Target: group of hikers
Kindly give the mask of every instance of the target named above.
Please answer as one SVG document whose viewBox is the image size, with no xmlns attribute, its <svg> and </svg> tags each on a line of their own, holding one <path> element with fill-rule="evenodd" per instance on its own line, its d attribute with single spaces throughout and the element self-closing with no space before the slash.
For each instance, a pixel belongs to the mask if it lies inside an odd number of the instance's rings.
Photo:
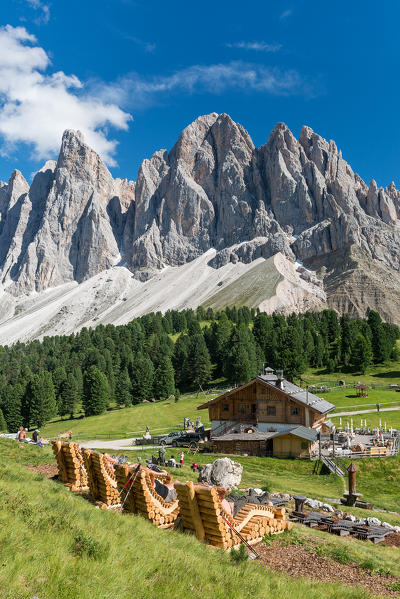
<svg viewBox="0 0 400 599">
<path fill-rule="evenodd" d="M 43 446 L 45 442 L 44 438 L 40 435 L 39 437 L 40 433 L 39 429 L 35 429 L 30 440 L 27 437 L 28 429 L 23 427 L 24 426 L 20 426 L 18 432 L 16 436 L 16 440 L 20 442 L 25 442 L 23 443 L 31 442 L 38 445 L 38 446 L 43 447 Z"/>
</svg>

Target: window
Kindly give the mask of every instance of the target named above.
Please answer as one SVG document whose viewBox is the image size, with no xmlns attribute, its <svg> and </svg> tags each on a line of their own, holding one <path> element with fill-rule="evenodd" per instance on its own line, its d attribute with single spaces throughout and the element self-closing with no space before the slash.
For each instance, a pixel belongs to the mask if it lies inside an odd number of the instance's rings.
<svg viewBox="0 0 400 599">
<path fill-rule="evenodd" d="M 238 410 L 240 414 L 244 414 L 245 412 L 245 408 L 244 404 L 240 404 Z"/>
<path fill-rule="evenodd" d="M 256 413 L 257 408 L 256 404 L 251 404 L 251 411 L 252 415 L 255 415 Z"/>
<path fill-rule="evenodd" d="M 261 391 L 262 394 L 265 394 L 266 393 L 266 389 L 264 388 L 262 388 Z"/>
<path fill-rule="evenodd" d="M 229 404 L 223 404 L 222 406 L 222 410 L 225 411 L 229 411 Z"/>
<path fill-rule="evenodd" d="M 301 448 L 302 450 L 307 449 L 308 449 L 308 442 L 305 440 L 304 439 L 301 443 Z"/>
<path fill-rule="evenodd" d="M 299 413 L 299 408 L 297 407 L 292 407 L 291 410 L 291 414 L 294 415 L 298 415 Z"/>
<path fill-rule="evenodd" d="M 267 415 L 276 415 L 276 407 L 274 406 L 267 406 Z"/>
</svg>

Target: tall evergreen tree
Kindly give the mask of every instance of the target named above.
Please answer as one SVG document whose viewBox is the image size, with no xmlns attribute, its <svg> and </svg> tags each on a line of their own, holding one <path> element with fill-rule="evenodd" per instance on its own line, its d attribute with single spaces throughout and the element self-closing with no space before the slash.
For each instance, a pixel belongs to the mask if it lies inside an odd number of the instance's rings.
<svg viewBox="0 0 400 599">
<path fill-rule="evenodd" d="M 358 370 L 361 374 L 365 374 L 367 368 L 372 362 L 373 355 L 370 342 L 362 334 L 358 334 L 354 342 L 350 358 L 350 363 L 354 369 Z"/>
<path fill-rule="evenodd" d="M 185 381 L 193 382 L 195 386 L 207 384 L 211 378 L 212 368 L 210 356 L 204 338 L 202 334 L 197 334 L 190 338 L 188 354 L 184 364 Z"/>
<path fill-rule="evenodd" d="M 149 399 L 153 397 L 154 373 L 154 367 L 152 362 L 148 356 L 140 352 L 135 355 L 133 364 L 132 364 L 130 373 L 131 385 L 132 403 L 136 404 L 145 399 Z"/>
<path fill-rule="evenodd" d="M 75 410 L 80 398 L 79 385 L 75 377 L 72 373 L 69 373 L 66 378 L 61 385 L 60 392 L 60 412 L 59 412 L 62 417 L 68 415 L 73 419 Z"/>
<path fill-rule="evenodd" d="M 16 385 L 9 384 L 3 389 L 2 398 L 2 407 L 8 430 L 10 433 L 17 432 L 18 428 L 23 424 L 22 409 L 22 402 L 25 392 L 25 388 L 19 383 L 14 384 Z"/>
<path fill-rule="evenodd" d="M 57 407 L 55 396 L 54 387 L 52 382 L 51 373 L 44 371 L 39 374 L 34 374 L 29 382 L 25 393 L 23 411 L 23 415 L 24 423 L 27 428 L 34 426 L 41 427 L 52 418 L 56 415 Z"/>
<path fill-rule="evenodd" d="M 154 384 L 154 394 L 156 398 L 162 400 L 166 399 L 175 393 L 174 371 L 170 357 L 167 355 L 163 355 L 159 361 L 159 365 L 155 371 Z"/>
<path fill-rule="evenodd" d="M 7 431 L 7 425 L 2 411 L 0 408 L 0 432 L 6 433 Z"/>
<path fill-rule="evenodd" d="M 116 383 L 115 398 L 117 405 L 122 406 L 128 406 L 132 405 L 132 397 L 131 393 L 132 387 L 127 367 L 121 370 L 121 371 Z"/>
<path fill-rule="evenodd" d="M 96 366 L 91 365 L 85 373 L 84 378 L 84 390 L 83 405 L 86 416 L 97 415 L 104 413 L 109 403 L 110 390 L 107 378 Z"/>
</svg>

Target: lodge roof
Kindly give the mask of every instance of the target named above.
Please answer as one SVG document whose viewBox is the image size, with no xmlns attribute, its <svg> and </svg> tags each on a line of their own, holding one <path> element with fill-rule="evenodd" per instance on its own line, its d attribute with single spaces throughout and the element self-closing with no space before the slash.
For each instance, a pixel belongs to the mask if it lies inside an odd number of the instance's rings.
<svg viewBox="0 0 400 599">
<path fill-rule="evenodd" d="M 295 425 L 284 430 L 278 431 L 261 432 L 257 431 L 253 433 L 230 433 L 216 437 L 214 440 L 219 441 L 263 441 L 269 439 L 275 438 L 289 434 L 313 442 L 317 440 L 317 431 L 303 426 Z"/>
<path fill-rule="evenodd" d="M 334 405 L 320 397 L 312 393 L 285 379 L 281 379 L 280 390 L 300 402 L 318 412 L 324 414 L 334 409 Z M 270 374 L 265 375 L 259 375 L 258 378 L 275 388 L 278 378 L 276 375 Z"/>
<path fill-rule="evenodd" d="M 329 402 L 283 378 L 279 379 L 279 386 L 277 385 L 278 377 L 274 374 L 270 374 L 268 371 L 268 374 L 260 375 L 250 381 L 239 387 L 235 388 L 200 406 L 196 409 L 204 409 L 217 402 L 227 398 L 239 389 L 244 388 L 258 380 L 282 392 L 287 396 L 321 414 L 325 414 L 333 410 L 335 406 Z"/>
</svg>

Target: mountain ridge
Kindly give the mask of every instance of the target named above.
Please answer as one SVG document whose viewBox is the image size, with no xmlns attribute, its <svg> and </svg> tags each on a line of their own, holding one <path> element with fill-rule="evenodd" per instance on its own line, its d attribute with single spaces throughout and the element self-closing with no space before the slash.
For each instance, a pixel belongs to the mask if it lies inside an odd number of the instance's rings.
<svg viewBox="0 0 400 599">
<path fill-rule="evenodd" d="M 273 128 L 266 144 L 256 148 L 247 131 L 227 114 L 212 113 L 198 118 L 184 129 L 171 150 L 159 150 L 141 164 L 136 181 L 114 179 L 97 154 L 87 145 L 79 132 L 68 130 L 64 132 L 57 162 L 49 161 L 36 174 L 30 187 L 18 169 L 13 172 L 8 183 L 0 183 L 0 275 L 3 292 L 16 298 L 75 281 L 80 284 L 118 265 L 126 267 L 137 281 L 146 282 L 166 267 L 181 267 L 214 248 L 216 252 L 210 259 L 210 267 L 219 268 L 229 263 L 251 263 L 259 258 L 268 259 L 278 254 L 290 261 L 304 264 L 304 275 L 325 288 L 327 305 L 340 311 L 347 310 L 361 315 L 382 305 L 384 318 L 400 323 L 400 312 L 396 307 L 400 294 L 400 193 L 392 182 L 387 188 L 379 188 L 373 179 L 368 186 L 343 158 L 335 143 L 324 139 L 305 125 L 297 140 L 283 122 Z M 340 285 L 345 281 L 345 298 L 340 293 Z M 361 283 L 363 278 L 369 282 L 363 290 Z"/>
</svg>

